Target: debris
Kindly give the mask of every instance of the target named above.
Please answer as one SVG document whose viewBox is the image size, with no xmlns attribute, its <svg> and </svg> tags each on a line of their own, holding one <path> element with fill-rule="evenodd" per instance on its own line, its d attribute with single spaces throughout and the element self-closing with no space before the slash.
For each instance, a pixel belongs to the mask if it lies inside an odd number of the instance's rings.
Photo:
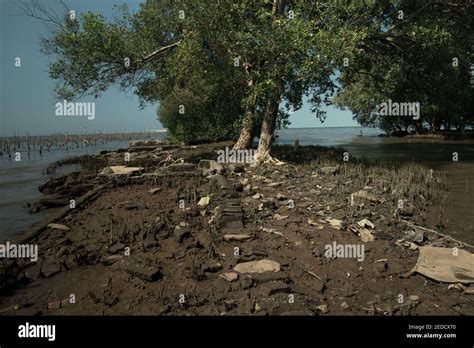
<svg viewBox="0 0 474 348">
<path fill-rule="evenodd" d="M 417 262 L 411 273 L 417 272 L 427 277 L 441 282 L 452 283 L 462 283 L 466 284 L 470 283 L 474 283 L 474 255 L 466 251 L 454 248 L 449 248 L 431 247 L 427 246 L 419 248 L 420 254 Z"/>
<path fill-rule="evenodd" d="M 251 235 L 247 234 L 228 234 L 224 235 L 224 240 L 227 241 L 249 241 L 253 238 Z"/>
<path fill-rule="evenodd" d="M 374 225 L 370 220 L 366 219 L 363 219 L 361 220 L 357 223 L 359 226 L 365 228 L 363 227 L 368 227 L 372 229 L 376 228 L 375 227 Z"/>
<path fill-rule="evenodd" d="M 358 228 L 351 226 L 349 228 L 350 232 L 351 231 L 355 234 L 359 236 L 363 242 L 371 242 L 375 239 L 371 231 L 365 228 Z M 398 245 L 399 244 L 395 243 L 396 244 Z"/>
<path fill-rule="evenodd" d="M 228 272 L 224 273 L 219 275 L 219 276 L 224 279 L 230 282 L 236 281 L 237 280 L 239 276 L 238 273 L 232 272 Z"/>
<path fill-rule="evenodd" d="M 55 229 L 65 231 L 69 231 L 70 229 L 70 228 L 64 225 L 55 223 L 51 223 L 46 226 L 51 229 Z"/>
<path fill-rule="evenodd" d="M 451 284 L 448 286 L 448 290 L 452 290 L 452 289 L 460 291 L 466 291 L 464 290 L 468 288 L 467 287 L 461 283 L 453 283 L 455 284 Z"/>
<path fill-rule="evenodd" d="M 323 281 L 318 275 L 311 271 L 308 271 L 309 274 L 315 277 L 321 281 Z"/>
<path fill-rule="evenodd" d="M 364 199 L 374 203 L 382 203 L 385 201 L 375 195 L 368 192 L 364 190 L 360 190 L 352 194 L 350 198 L 351 206 L 353 206 L 355 202 L 354 199 L 357 198 Z"/>
<path fill-rule="evenodd" d="M 283 233 L 280 232 L 274 229 L 268 228 L 262 228 L 263 233 L 264 232 L 276 234 L 283 237 Z"/>
<path fill-rule="evenodd" d="M 263 198 L 261 197 L 263 196 L 259 193 L 257 193 L 253 195 L 252 198 L 257 199 Z"/>
<path fill-rule="evenodd" d="M 274 261 L 266 259 L 257 261 L 253 261 L 237 264 L 234 268 L 234 270 L 240 273 L 261 273 L 269 271 L 276 272 L 280 271 L 280 264 Z"/>
<path fill-rule="evenodd" d="M 288 215 L 281 215 L 277 213 L 277 214 L 274 215 L 274 219 L 276 219 L 278 221 L 284 220 L 288 218 Z"/>
<path fill-rule="evenodd" d="M 326 221 L 334 228 L 338 230 L 340 230 L 342 227 L 342 220 L 340 220 L 332 218 L 327 218 Z"/>
<path fill-rule="evenodd" d="M 207 206 L 210 202 L 210 196 L 208 195 L 204 197 L 201 197 L 198 203 L 196 204 L 199 206 L 203 206 L 203 207 Z"/>
<path fill-rule="evenodd" d="M 324 226 L 318 223 L 311 219 L 308 219 L 307 222 L 310 226 L 316 226 L 317 229 L 320 230 L 324 229 Z"/>
<path fill-rule="evenodd" d="M 406 239 L 412 242 L 419 243 L 423 242 L 424 236 L 423 230 L 422 229 L 415 226 L 413 226 L 413 230 L 412 230 L 405 232 L 406 236 Z"/>
<path fill-rule="evenodd" d="M 322 305 L 320 305 L 316 307 L 317 310 L 323 314 L 327 313 L 329 312 L 328 307 L 328 305 L 324 304 Z"/>
<path fill-rule="evenodd" d="M 162 188 L 153 188 L 148 191 L 148 192 L 153 195 L 154 194 L 158 193 L 161 189 Z"/>
<path fill-rule="evenodd" d="M 145 169 L 142 167 L 128 167 L 120 165 L 118 166 L 110 166 L 103 169 L 99 175 L 123 175 L 136 174 L 140 173 Z"/>
</svg>

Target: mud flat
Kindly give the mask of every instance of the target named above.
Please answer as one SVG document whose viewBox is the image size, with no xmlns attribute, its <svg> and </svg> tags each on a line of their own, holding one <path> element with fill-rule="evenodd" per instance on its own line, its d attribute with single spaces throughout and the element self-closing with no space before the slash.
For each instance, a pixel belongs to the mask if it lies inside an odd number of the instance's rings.
<svg viewBox="0 0 474 348">
<path fill-rule="evenodd" d="M 399 166 L 361 161 L 342 163 L 342 153 L 332 148 L 277 146 L 273 156 L 285 163 L 281 165 L 218 164 L 216 152 L 232 144 L 218 143 L 196 146 L 179 146 L 157 141 L 133 142 L 129 149 L 103 153 L 90 159 L 92 164 L 83 172 L 52 180 L 41 187 L 49 201 L 64 207 L 53 218 L 35 227 L 16 240 L 18 244 L 38 244 L 40 261 L 4 259 L 2 263 L 0 314 L 5 315 L 133 315 L 474 315 L 474 297 L 468 265 L 453 275 L 454 281 L 440 281 L 439 277 L 414 270 L 421 250 L 457 251 L 469 260 L 472 247 L 425 227 L 437 223 L 426 219 L 430 208 L 445 195 L 442 176 L 412 164 Z"/>
</svg>

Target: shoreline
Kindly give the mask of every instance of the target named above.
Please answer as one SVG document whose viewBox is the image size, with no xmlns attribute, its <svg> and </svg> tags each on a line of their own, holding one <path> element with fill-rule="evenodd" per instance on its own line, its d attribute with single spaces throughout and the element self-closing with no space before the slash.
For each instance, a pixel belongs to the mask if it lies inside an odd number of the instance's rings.
<svg viewBox="0 0 474 348">
<path fill-rule="evenodd" d="M 440 198 L 436 192 L 442 181 L 412 164 L 401 168 L 391 168 L 359 162 L 341 164 L 338 150 L 334 148 L 275 146 L 275 156 L 286 165 L 253 167 L 213 162 L 216 150 L 229 146 L 229 142 L 190 146 L 145 141 L 136 143 L 127 150 L 108 151 L 97 156 L 87 172 L 51 186 L 52 190 L 63 187 L 66 193 L 77 185 L 90 184 L 74 209 L 65 208 L 53 218 L 43 223 L 40 230 L 16 239 L 17 243 L 33 242 L 39 244 L 40 262 L 33 263 L 20 260 L 6 265 L 7 277 L 0 300 L 0 315 L 127 314 L 209 315 L 236 314 L 272 315 L 285 314 L 312 315 L 329 314 L 390 315 L 474 315 L 474 305 L 469 284 L 453 288 L 412 271 L 417 262 L 419 250 L 429 245 L 473 251 L 468 247 L 439 235 L 423 233 L 421 240 L 411 235 L 417 226 L 425 226 L 427 206 L 417 196 L 423 188 L 428 203 Z M 363 262 L 353 257 L 331 258 L 325 257 L 325 247 L 334 244 L 364 246 Z M 276 268 L 262 273 L 249 273 L 237 271 L 252 262 Z M 135 167 L 130 174 L 115 174 L 101 170 L 116 165 Z M 407 202 L 403 208 L 397 208 L 397 197 L 401 193 Z M 47 228 L 52 221 L 67 228 Z M 124 162 L 124 152 L 130 152 L 130 162 Z M 65 302 L 73 293 L 76 303 Z M 401 303 L 397 302 L 400 293 L 406 299 Z"/>
</svg>

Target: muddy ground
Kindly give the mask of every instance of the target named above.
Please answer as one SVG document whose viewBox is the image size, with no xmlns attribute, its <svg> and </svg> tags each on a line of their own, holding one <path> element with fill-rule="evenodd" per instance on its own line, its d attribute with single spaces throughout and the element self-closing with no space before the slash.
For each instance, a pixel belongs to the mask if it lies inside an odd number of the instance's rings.
<svg viewBox="0 0 474 348">
<path fill-rule="evenodd" d="M 341 154 L 335 150 L 312 147 L 279 147 L 273 156 L 284 161 L 284 165 L 266 164 L 256 167 L 232 164 L 220 166 L 205 159 L 216 159 L 215 151 L 230 145 L 225 143 L 189 147 L 152 143 L 137 143 L 128 150 L 107 153 L 91 158 L 86 171 L 50 181 L 41 188 L 47 195 L 47 201 L 75 199 L 88 190 L 102 188 L 84 205 L 70 210 L 56 222 L 62 226 L 46 229 L 27 242 L 39 245 L 39 262 L 4 260 L 1 284 L 0 314 L 5 315 L 142 315 L 474 315 L 474 297 L 470 288 L 436 282 L 420 274 L 410 273 L 417 261 L 419 245 L 432 245 L 473 249 L 426 231 L 421 240 L 413 240 L 411 224 L 434 227 L 437 221 L 425 221 L 432 202 L 444 196 L 442 179 L 414 165 L 409 168 L 353 161 L 341 162 Z M 334 244 L 364 245 L 364 259 L 326 257 L 325 246 Z M 259 260 L 271 260 L 274 270 L 261 273 L 245 273 L 233 271 L 236 265 Z M 119 164 L 144 167 L 143 171 L 127 175 L 99 174 L 104 167 Z M 364 228 L 357 223 L 364 219 L 368 220 Z M 400 198 L 404 201 L 403 207 L 397 206 Z M 130 152 L 130 162 L 123 159 Z"/>
</svg>

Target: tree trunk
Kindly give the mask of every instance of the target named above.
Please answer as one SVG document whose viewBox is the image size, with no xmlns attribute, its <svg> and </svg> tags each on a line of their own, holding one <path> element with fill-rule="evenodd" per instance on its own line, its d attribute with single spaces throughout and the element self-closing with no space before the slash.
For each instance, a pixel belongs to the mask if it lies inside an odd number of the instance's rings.
<svg viewBox="0 0 474 348">
<path fill-rule="evenodd" d="M 262 123 L 258 147 L 256 157 L 259 162 L 270 156 L 270 150 L 274 137 L 275 126 L 276 124 L 280 102 L 283 91 L 283 80 L 281 75 L 277 74 L 274 78 Z M 278 17 L 284 13 L 285 4 L 286 0 L 273 0 L 273 16 Z"/>
<path fill-rule="evenodd" d="M 252 79 L 249 79 L 248 84 L 249 88 L 253 94 L 251 104 L 247 106 L 244 114 L 242 126 L 239 137 L 233 148 L 236 150 L 249 148 L 253 139 L 255 135 L 255 120 L 253 114 L 256 102 L 256 98 L 257 96 L 255 91 L 252 91 L 253 81 Z"/>
<path fill-rule="evenodd" d="M 263 118 L 258 148 L 257 151 L 257 159 L 262 160 L 269 155 L 270 150 L 273 140 L 275 127 L 278 114 L 279 106 L 281 97 L 283 90 L 283 82 L 280 76 L 273 83 L 271 91 L 265 113 Z"/>
<path fill-rule="evenodd" d="M 255 121 L 253 115 L 253 107 L 248 106 L 245 112 L 243 120 L 242 128 L 238 139 L 233 148 L 237 150 L 241 149 L 245 149 L 249 148 L 254 137 L 254 133 Z"/>
</svg>

